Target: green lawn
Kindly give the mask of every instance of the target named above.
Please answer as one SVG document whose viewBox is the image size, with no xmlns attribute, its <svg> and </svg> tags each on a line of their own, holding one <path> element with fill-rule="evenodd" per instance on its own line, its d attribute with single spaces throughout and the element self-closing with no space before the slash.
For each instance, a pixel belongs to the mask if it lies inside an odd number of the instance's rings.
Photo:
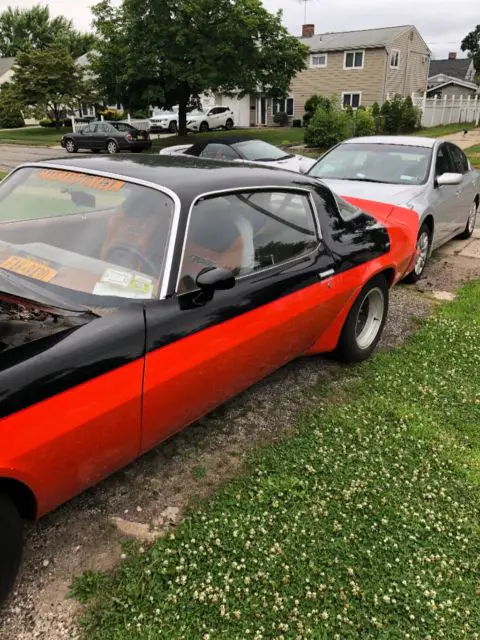
<svg viewBox="0 0 480 640">
<path fill-rule="evenodd" d="M 480 170 L 480 145 L 474 145 L 464 150 L 466 151 L 465 152 L 469 158 L 473 166 Z"/>
<path fill-rule="evenodd" d="M 452 134 L 458 133 L 466 129 L 471 130 L 475 128 L 475 125 L 472 123 L 453 123 L 455 124 L 442 125 L 440 126 L 422 129 L 415 134 L 414 135 L 430 137 L 440 137 Z"/>
<path fill-rule="evenodd" d="M 0 180 L 1 180 L 8 174 L 5 172 L 1 172 L 0 170 Z"/>
<path fill-rule="evenodd" d="M 24 127 L 26 128 L 6 131 L 1 129 L 0 134 L 0 144 L 13 144 L 35 146 L 51 146 L 60 144 L 60 140 L 65 133 L 71 132 L 71 129 L 63 127 L 57 131 L 51 128 L 33 127 Z"/>
<path fill-rule="evenodd" d="M 295 436 L 257 451 L 249 459 L 245 475 L 230 482 L 189 515 L 174 533 L 145 550 L 131 544 L 125 550 L 127 557 L 113 576 L 89 573 L 74 583 L 72 595 L 88 603 L 83 615 L 83 636 L 91 640 L 305 639 L 469 639 L 480 638 L 480 428 L 480 283 L 465 286 L 456 302 L 444 305 L 406 345 L 340 374 L 340 380 L 349 375 L 354 381 L 317 390 L 323 397 L 316 410 L 300 420 Z"/>
</svg>

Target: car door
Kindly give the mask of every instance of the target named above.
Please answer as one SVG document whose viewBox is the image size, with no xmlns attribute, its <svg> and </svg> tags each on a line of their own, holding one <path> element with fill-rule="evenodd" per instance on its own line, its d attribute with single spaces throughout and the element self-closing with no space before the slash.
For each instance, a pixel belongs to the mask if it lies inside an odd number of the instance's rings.
<svg viewBox="0 0 480 640">
<path fill-rule="evenodd" d="M 462 174 L 463 178 L 461 184 L 457 186 L 456 194 L 457 198 L 457 205 L 456 210 L 457 214 L 456 221 L 457 231 L 460 232 L 465 228 L 470 212 L 476 196 L 475 179 L 474 173 L 470 169 L 468 161 L 463 151 L 457 146 L 451 143 L 447 143 L 448 148 L 455 168 L 455 172 Z"/>
<path fill-rule="evenodd" d="M 445 173 L 455 173 L 456 169 L 451 155 L 449 152 L 447 143 L 441 143 L 437 149 L 434 162 L 433 188 L 431 192 L 431 199 L 430 203 L 434 218 L 434 222 L 435 228 L 434 232 L 433 247 L 435 248 L 446 242 L 454 235 L 458 225 L 458 220 L 460 215 L 458 211 L 459 204 L 458 199 L 458 185 L 437 185 L 436 180 L 439 176 Z"/>
<path fill-rule="evenodd" d="M 179 267 L 176 296 L 146 307 L 147 349 L 144 384 L 142 450 L 147 450 L 279 367 L 308 350 L 331 323 L 344 299 L 340 299 L 329 281 L 335 261 L 321 239 L 311 200 L 307 191 L 289 191 L 278 189 L 234 192 L 198 199 L 192 207 Z M 196 286 L 196 278 L 203 269 L 214 266 L 231 269 L 235 275 L 235 285 L 231 290 L 218 291 L 208 300 Z"/>
<path fill-rule="evenodd" d="M 93 147 L 95 136 L 96 127 L 97 127 L 96 123 L 90 123 L 82 130 L 81 135 L 80 143 L 78 146 L 79 148 L 90 149 Z"/>
<path fill-rule="evenodd" d="M 208 116 L 209 126 L 210 128 L 215 129 L 220 127 L 221 125 L 221 118 L 220 111 L 221 113 L 221 108 L 215 107 L 211 109 L 210 110 Z"/>
<path fill-rule="evenodd" d="M 109 133 L 113 131 L 113 127 L 105 123 L 100 123 L 96 125 L 95 133 L 92 136 L 92 148 L 99 149 L 106 149 L 106 141 Z"/>
</svg>

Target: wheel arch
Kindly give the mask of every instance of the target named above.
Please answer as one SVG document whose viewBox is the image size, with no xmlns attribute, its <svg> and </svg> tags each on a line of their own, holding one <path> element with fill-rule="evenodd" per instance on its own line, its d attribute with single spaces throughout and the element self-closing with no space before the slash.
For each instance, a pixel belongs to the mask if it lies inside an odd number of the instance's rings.
<svg viewBox="0 0 480 640">
<path fill-rule="evenodd" d="M 477 193 L 474 199 L 475 204 L 476 202 L 477 210 L 480 206 L 480 194 L 478 193 Z"/>
<path fill-rule="evenodd" d="M 433 213 L 427 213 L 427 214 L 423 219 L 420 226 L 424 224 L 426 224 L 430 231 L 431 237 L 433 240 L 433 237 L 435 226 L 434 218 L 432 214 Z"/>
<path fill-rule="evenodd" d="M 29 486 L 18 480 L 6 477 L 0 477 L 0 492 L 8 496 L 17 509 L 21 517 L 24 519 L 32 521 L 36 519 L 38 510 L 38 506 L 36 496 Z"/>
</svg>

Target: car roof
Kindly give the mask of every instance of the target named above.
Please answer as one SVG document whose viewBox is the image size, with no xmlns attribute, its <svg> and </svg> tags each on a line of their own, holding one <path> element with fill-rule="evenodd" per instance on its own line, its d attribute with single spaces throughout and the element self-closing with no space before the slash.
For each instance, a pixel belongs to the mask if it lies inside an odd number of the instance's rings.
<svg viewBox="0 0 480 640">
<path fill-rule="evenodd" d="M 416 136 L 370 136 L 364 137 L 352 138 L 344 141 L 342 144 L 362 143 L 371 144 L 384 144 L 406 146 L 412 146 L 428 148 L 433 148 L 437 142 L 437 138 L 432 138 Z"/>
<path fill-rule="evenodd" d="M 193 198 L 207 192 L 260 186 L 277 187 L 319 187 L 319 182 L 313 178 L 283 169 L 261 166 L 257 164 L 217 161 L 185 156 L 167 156 L 150 154 L 126 155 L 119 154 L 110 156 L 85 156 L 73 158 L 58 157 L 38 162 L 25 163 L 19 166 L 39 166 L 61 168 L 72 171 L 98 172 L 128 179 L 146 181 L 169 189 L 186 198 Z"/>
</svg>

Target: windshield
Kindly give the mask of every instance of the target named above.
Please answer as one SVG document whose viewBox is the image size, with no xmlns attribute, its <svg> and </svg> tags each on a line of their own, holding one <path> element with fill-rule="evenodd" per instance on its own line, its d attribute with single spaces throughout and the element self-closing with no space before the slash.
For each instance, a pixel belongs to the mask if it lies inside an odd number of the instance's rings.
<svg viewBox="0 0 480 640">
<path fill-rule="evenodd" d="M 412 146 L 389 144 L 357 143 L 349 143 L 338 146 L 318 161 L 308 172 L 310 176 L 322 178 L 398 184 L 417 185 L 424 183 L 428 175 L 432 150 L 428 148 Z"/>
<path fill-rule="evenodd" d="M 33 293 L 40 290 L 72 305 L 76 303 L 86 306 L 118 306 L 122 301 L 157 298 L 160 289 L 166 252 L 174 210 L 173 200 L 162 192 L 120 180 L 77 172 L 45 168 L 23 168 L 11 175 L 0 187 L 0 276 L 0 289 L 10 278 L 17 285 L 22 284 L 32 292 L 30 299 L 37 299 Z"/>
<path fill-rule="evenodd" d="M 292 157 L 291 154 L 287 154 L 280 149 L 270 144 L 260 140 L 249 140 L 236 143 L 232 145 L 240 154 L 244 159 L 252 161 L 276 161 Z"/>
<path fill-rule="evenodd" d="M 198 109 L 194 109 L 187 114 L 190 116 L 200 116 L 205 114 L 205 112 L 201 110 Z"/>
</svg>

